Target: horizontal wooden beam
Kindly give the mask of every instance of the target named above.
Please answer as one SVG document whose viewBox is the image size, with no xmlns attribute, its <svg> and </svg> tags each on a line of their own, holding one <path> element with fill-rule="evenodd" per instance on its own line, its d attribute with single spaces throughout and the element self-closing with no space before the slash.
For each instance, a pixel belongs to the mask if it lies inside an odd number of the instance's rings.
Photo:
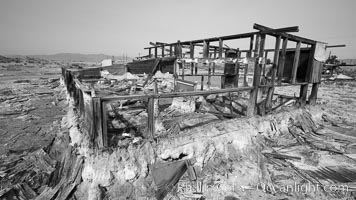
<svg viewBox="0 0 356 200">
<path fill-rule="evenodd" d="M 342 47 L 346 47 L 346 45 L 327 45 L 326 48 L 335 48 Z"/>
<path fill-rule="evenodd" d="M 180 44 L 182 44 L 189 45 L 190 43 L 194 44 L 199 43 L 203 43 L 204 41 L 209 42 L 215 42 L 220 40 L 218 39 L 224 40 L 241 39 L 245 38 L 249 38 L 255 34 L 260 32 L 251 32 L 247 33 L 238 34 L 223 36 L 219 37 L 215 37 L 203 39 L 187 41 L 180 42 Z M 178 43 L 168 43 L 170 44 L 165 44 L 165 46 L 171 45 L 175 45 Z M 143 49 L 155 48 L 153 47 L 147 47 Z M 155 47 L 160 47 L 163 45 L 159 46 L 158 45 Z"/>
<path fill-rule="evenodd" d="M 290 27 L 280 28 L 276 29 L 264 30 L 261 32 L 266 34 L 269 33 L 286 32 L 299 32 L 299 27 L 297 26 L 294 26 Z M 255 29 L 259 30 L 267 28 L 267 27 L 260 25 L 255 23 L 253 27 Z"/>
<path fill-rule="evenodd" d="M 281 36 L 285 38 L 288 38 L 289 41 L 299 42 L 299 41 L 306 44 L 310 44 L 312 45 L 316 43 L 316 41 L 314 40 L 309 39 L 297 36 L 283 32 L 275 32 L 274 29 L 260 25 L 259 24 L 256 28 L 256 29 L 261 31 L 264 32 L 268 32 L 265 34 L 269 35 L 277 37 L 277 36 Z M 255 26 L 253 27 L 255 28 Z"/>
<path fill-rule="evenodd" d="M 193 96 L 204 95 L 215 94 L 232 92 L 249 91 L 253 89 L 253 87 L 241 87 L 239 88 L 232 88 L 215 90 L 203 91 L 192 91 L 182 92 L 168 93 L 154 94 L 140 95 L 136 95 L 116 96 L 110 96 L 101 97 L 99 98 L 103 101 L 115 101 L 120 100 L 139 99 L 158 98 L 167 98 L 178 97 Z"/>
</svg>

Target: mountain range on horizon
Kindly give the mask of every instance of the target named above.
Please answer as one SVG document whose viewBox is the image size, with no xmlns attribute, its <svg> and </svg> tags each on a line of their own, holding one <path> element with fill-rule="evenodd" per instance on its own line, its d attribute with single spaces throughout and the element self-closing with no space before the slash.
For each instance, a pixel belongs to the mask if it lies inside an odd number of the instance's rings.
<svg viewBox="0 0 356 200">
<path fill-rule="evenodd" d="M 57 53 L 59 54 L 41 55 L 7 55 L 7 57 L 29 57 L 42 59 L 52 61 L 71 62 L 99 62 L 105 59 L 123 60 L 125 59 L 129 61 L 133 60 L 132 59 L 131 57 L 117 56 L 102 54 L 90 54 L 70 53 Z"/>
</svg>

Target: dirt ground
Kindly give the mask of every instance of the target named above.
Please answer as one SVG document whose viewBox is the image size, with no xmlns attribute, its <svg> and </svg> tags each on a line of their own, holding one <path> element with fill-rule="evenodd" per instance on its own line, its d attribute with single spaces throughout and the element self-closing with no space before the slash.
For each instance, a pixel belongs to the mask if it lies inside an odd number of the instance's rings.
<svg viewBox="0 0 356 200">
<path fill-rule="evenodd" d="M 60 74 L 60 66 L 42 66 L 0 65 L 0 75 L 1 73 L 0 83 L 0 157 L 4 157 L 10 153 L 16 153 L 20 154 L 26 151 L 33 151 L 49 144 L 55 135 L 55 129 L 59 127 L 61 119 L 65 113 L 65 101 L 64 96 L 60 94 L 59 82 Z"/>
</svg>

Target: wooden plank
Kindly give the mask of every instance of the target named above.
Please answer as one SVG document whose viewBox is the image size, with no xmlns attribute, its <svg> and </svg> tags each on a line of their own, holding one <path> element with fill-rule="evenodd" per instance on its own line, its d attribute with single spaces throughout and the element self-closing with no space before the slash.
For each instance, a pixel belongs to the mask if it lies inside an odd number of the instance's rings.
<svg viewBox="0 0 356 200">
<path fill-rule="evenodd" d="M 201 76 L 201 91 L 203 91 L 204 87 L 204 76 Z"/>
<path fill-rule="evenodd" d="M 149 48 L 149 58 L 151 58 L 151 48 Z"/>
<path fill-rule="evenodd" d="M 166 46 L 162 45 L 162 57 L 166 56 L 165 55 L 165 47 Z"/>
<path fill-rule="evenodd" d="M 263 34 L 259 35 L 257 35 L 256 40 L 256 52 L 257 58 L 255 62 L 254 76 L 253 81 L 253 85 L 254 89 L 252 91 L 251 89 L 249 103 L 247 109 L 246 115 L 249 117 L 253 116 L 255 113 L 256 109 L 257 97 L 260 81 L 261 74 L 262 68 L 262 64 L 259 63 L 259 61 L 258 57 L 263 57 L 264 48 L 265 40 L 265 35 Z"/>
<path fill-rule="evenodd" d="M 173 56 L 173 48 L 171 44 L 170 47 L 170 56 Z"/>
<path fill-rule="evenodd" d="M 300 106 L 303 107 L 306 105 L 307 94 L 308 88 L 308 84 L 304 85 L 301 85 L 300 90 L 299 98 Z"/>
<path fill-rule="evenodd" d="M 315 49 L 315 45 L 313 45 L 312 44 L 311 49 L 309 56 L 307 71 L 304 81 L 308 83 L 311 76 L 313 66 L 314 58 Z M 307 101 L 307 97 L 308 85 L 302 85 L 300 89 L 300 96 L 299 94 L 300 100 L 300 106 L 303 107 L 305 106 Z"/>
<path fill-rule="evenodd" d="M 191 42 L 190 47 L 190 58 L 193 59 L 194 59 L 194 46 Z M 194 71 L 194 62 L 191 62 L 191 75 L 193 75 Z"/>
<path fill-rule="evenodd" d="M 292 74 L 291 83 L 294 84 L 296 83 L 296 79 L 297 71 L 299 63 L 300 52 L 301 42 L 298 42 L 296 46 L 295 54 L 293 63 Z"/>
<path fill-rule="evenodd" d="M 140 95 L 136 95 L 116 96 L 107 96 L 101 97 L 99 98 L 103 101 L 116 101 L 120 100 L 139 99 L 146 99 L 151 97 L 158 98 L 167 98 L 178 97 L 195 96 L 204 95 L 215 94 L 233 92 L 249 91 L 255 88 L 253 87 L 241 87 L 239 88 L 231 88 L 215 90 L 203 91 L 190 91 L 184 92 L 166 93 L 154 94 Z"/>
<path fill-rule="evenodd" d="M 297 26 L 287 27 L 275 29 L 269 28 L 255 23 L 253 27 L 255 29 L 262 31 L 261 33 L 265 33 L 265 34 L 273 32 L 273 33 L 282 32 L 299 32 L 299 27 Z"/>
<path fill-rule="evenodd" d="M 317 96 L 319 85 L 321 83 L 313 83 L 312 86 L 311 95 L 310 93 L 309 102 L 310 105 L 314 105 L 316 104 Z"/>
<path fill-rule="evenodd" d="M 290 40 L 290 41 L 306 43 L 306 44 L 310 44 L 312 45 L 316 43 L 316 41 L 301 37 L 293 35 L 284 32 L 279 32 L 274 31 L 277 29 L 274 29 L 267 27 L 261 25 L 255 26 L 256 25 L 255 23 L 254 28 L 259 30 L 262 31 L 269 32 L 266 34 L 274 36 L 281 36 Z M 286 27 L 289 28 L 291 27 Z M 283 31 L 283 27 L 282 30 Z"/>
<path fill-rule="evenodd" d="M 157 51 L 157 45 L 155 48 L 155 58 L 159 57 L 158 56 Z"/>
<path fill-rule="evenodd" d="M 211 82 L 211 62 L 209 62 L 208 67 L 208 81 L 207 82 L 208 90 L 210 90 Z"/>
<path fill-rule="evenodd" d="M 220 37 L 219 39 L 219 57 L 221 60 L 223 53 L 223 41 Z"/>
<path fill-rule="evenodd" d="M 92 98 L 93 102 L 93 120 L 95 133 L 94 136 L 94 140 L 99 148 L 103 148 L 104 146 L 103 138 L 103 134 L 102 111 L 102 106 L 101 99 L 97 97 L 93 97 L 95 98 Z"/>
<path fill-rule="evenodd" d="M 288 42 L 288 38 L 284 38 L 283 40 L 282 49 L 281 55 L 278 67 L 278 85 L 281 85 L 282 80 L 283 76 L 285 60 L 286 54 L 286 50 Z"/>
<path fill-rule="evenodd" d="M 274 90 L 275 81 L 276 75 L 276 71 L 278 64 L 279 60 L 280 44 L 281 40 L 281 36 L 277 37 L 276 39 L 274 52 L 273 65 L 271 81 L 271 87 L 269 88 L 268 89 L 266 100 L 265 109 L 266 112 L 269 112 L 272 108 L 272 101 Z"/>
<path fill-rule="evenodd" d="M 240 66 L 240 65 L 237 61 L 235 64 L 235 71 L 234 75 L 235 73 L 234 87 L 238 87 L 239 76 Z"/>
<path fill-rule="evenodd" d="M 268 53 L 268 51 L 265 51 L 265 55 L 264 56 L 265 62 L 263 66 L 263 75 L 265 78 L 266 74 L 266 65 Z"/>
<path fill-rule="evenodd" d="M 152 97 L 150 98 L 148 98 L 148 104 L 147 108 L 148 118 L 147 122 L 148 132 L 147 138 L 152 139 L 154 138 L 155 129 L 154 124 L 154 98 Z"/>
<path fill-rule="evenodd" d="M 247 55 L 248 58 L 251 58 L 252 56 L 253 50 L 254 40 L 254 36 L 253 34 L 250 38 L 250 47 L 249 51 Z"/>
<path fill-rule="evenodd" d="M 208 38 L 204 39 L 193 40 L 180 42 L 182 44 L 189 45 L 191 43 L 195 44 L 200 43 L 204 42 L 202 41 L 211 42 L 215 42 L 220 40 L 218 39 L 226 40 L 230 40 L 239 39 L 248 38 L 255 34 L 258 34 L 259 32 L 258 30 L 257 32 L 253 32 L 238 34 L 224 36 Z M 170 43 L 170 45 L 174 45 L 178 43 Z M 144 49 L 153 48 L 151 47 L 145 47 Z M 161 45 L 157 45 L 158 47 Z"/>
<path fill-rule="evenodd" d="M 203 44 L 203 58 L 209 58 L 209 42 L 204 41 Z"/>
<path fill-rule="evenodd" d="M 104 147 L 108 147 L 108 128 L 107 123 L 108 125 L 108 120 L 107 105 L 106 107 L 107 103 L 108 102 L 103 101 L 101 106 L 102 112 L 102 142 Z"/>
</svg>

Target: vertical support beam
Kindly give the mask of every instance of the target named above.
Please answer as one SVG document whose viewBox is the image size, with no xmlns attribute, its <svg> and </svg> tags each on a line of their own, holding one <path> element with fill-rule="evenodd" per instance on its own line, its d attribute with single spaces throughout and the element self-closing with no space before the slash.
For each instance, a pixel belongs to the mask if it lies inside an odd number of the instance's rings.
<svg viewBox="0 0 356 200">
<path fill-rule="evenodd" d="M 149 48 L 149 58 L 151 58 L 151 48 Z"/>
<path fill-rule="evenodd" d="M 194 47 L 193 43 L 190 43 L 190 59 L 192 59 L 193 61 L 194 57 Z M 194 71 L 194 62 L 191 62 L 191 75 L 193 75 Z"/>
<path fill-rule="evenodd" d="M 184 80 L 185 70 L 185 61 L 184 60 L 179 64 L 181 64 L 182 70 L 182 80 Z"/>
<path fill-rule="evenodd" d="M 247 58 L 251 58 L 252 57 L 253 49 L 254 39 L 254 35 L 250 37 L 250 47 L 249 52 L 247 52 L 246 56 Z M 248 64 L 245 64 L 244 73 L 244 86 L 248 86 L 247 76 L 248 74 Z M 257 37 L 256 35 L 256 39 L 257 41 Z"/>
<path fill-rule="evenodd" d="M 148 103 L 147 110 L 148 116 L 147 125 L 148 129 L 148 133 L 147 137 L 150 139 L 153 139 L 154 137 L 155 128 L 154 125 L 154 99 L 155 98 L 152 97 L 148 98 Z"/>
<path fill-rule="evenodd" d="M 203 58 L 209 58 L 209 42 L 203 41 Z"/>
<path fill-rule="evenodd" d="M 274 88 L 276 75 L 276 70 L 278 65 L 280 48 L 281 36 L 278 36 L 276 39 L 274 54 L 273 63 L 272 74 L 271 81 L 271 85 L 268 89 L 268 91 L 266 99 L 266 103 L 265 108 L 266 112 L 269 112 L 272 108 L 272 100 L 274 92 Z"/>
<path fill-rule="evenodd" d="M 251 36 L 250 39 L 250 48 L 248 54 L 247 52 L 247 57 L 250 58 L 252 57 L 253 50 L 254 40 L 254 36 Z M 257 38 L 256 39 L 257 41 Z"/>
<path fill-rule="evenodd" d="M 108 139 L 107 135 L 108 131 L 107 123 L 108 119 L 107 108 L 107 102 L 103 101 L 102 102 L 102 128 L 103 132 L 102 136 L 103 146 L 106 147 L 108 146 Z"/>
<path fill-rule="evenodd" d="M 314 105 L 316 104 L 317 96 L 319 85 L 321 83 L 313 83 L 312 86 L 311 95 L 310 93 L 309 102 L 310 105 Z"/>
<path fill-rule="evenodd" d="M 203 91 L 204 87 L 204 75 L 201 75 L 201 91 Z"/>
<path fill-rule="evenodd" d="M 156 59 L 158 55 L 157 54 L 157 47 L 155 47 L 155 57 Z"/>
<path fill-rule="evenodd" d="M 170 56 L 173 56 L 173 48 L 171 44 L 170 47 Z"/>
<path fill-rule="evenodd" d="M 301 85 L 300 90 L 299 99 L 301 108 L 302 106 L 303 108 L 306 104 L 307 95 L 308 87 L 308 83 Z"/>
<path fill-rule="evenodd" d="M 203 57 L 204 59 L 208 59 L 209 57 L 209 51 L 210 47 L 209 46 L 209 42 L 203 41 Z M 210 88 L 210 75 L 211 71 L 210 66 L 210 61 L 207 65 L 205 60 L 204 62 L 204 67 L 208 67 L 208 80 L 207 85 L 209 90 Z"/>
<path fill-rule="evenodd" d="M 299 41 L 296 46 L 296 49 L 294 59 L 292 71 L 291 83 L 294 84 L 296 83 L 296 79 L 297 71 L 299 63 L 300 52 L 301 42 Z"/>
<path fill-rule="evenodd" d="M 217 57 L 217 48 L 214 48 L 214 59 L 218 58 Z M 213 67 L 212 72 L 214 76 L 215 72 L 216 62 L 213 63 Z"/>
<path fill-rule="evenodd" d="M 266 74 L 266 63 L 267 61 L 268 51 L 265 51 L 265 53 L 264 58 L 265 62 L 263 66 L 263 75 L 265 78 Z"/>
<path fill-rule="evenodd" d="M 162 57 L 166 56 L 165 55 L 165 47 L 166 46 L 162 45 Z"/>
<path fill-rule="evenodd" d="M 178 41 L 178 46 L 176 47 L 178 47 L 177 51 L 178 49 L 178 53 L 177 56 L 178 54 L 178 58 L 182 58 L 183 56 L 182 50 L 182 46 L 179 40 Z"/>
<path fill-rule="evenodd" d="M 237 89 L 238 85 L 239 77 L 240 65 L 238 61 L 236 61 L 235 66 L 234 75 L 235 73 L 234 87 L 236 87 Z"/>
<path fill-rule="evenodd" d="M 92 97 L 93 103 L 93 115 L 94 133 L 94 141 L 97 145 L 100 148 L 104 147 L 103 137 L 103 133 L 102 112 L 102 104 L 100 98 L 94 97 L 93 99 Z"/>
<path fill-rule="evenodd" d="M 260 81 L 260 78 L 262 69 L 262 65 L 259 61 L 259 57 L 263 57 L 264 48 L 265 38 L 265 34 L 258 34 L 256 38 L 256 50 L 255 55 L 257 55 L 255 59 L 255 64 L 253 82 L 253 86 L 255 88 L 251 90 L 249 102 L 246 115 L 249 117 L 253 116 L 255 114 L 257 103 L 257 98 Z"/>
<path fill-rule="evenodd" d="M 223 41 L 220 37 L 219 39 L 219 57 L 221 60 L 223 53 Z"/>
<path fill-rule="evenodd" d="M 173 65 L 173 69 L 174 73 L 173 71 L 174 85 L 174 92 L 178 91 L 177 90 L 177 82 L 176 81 L 178 77 L 177 68 L 177 60 L 175 60 Z"/>
<path fill-rule="evenodd" d="M 284 67 L 285 63 L 286 52 L 288 40 L 288 38 L 284 38 L 283 41 L 282 48 L 282 52 L 279 63 L 278 70 L 278 85 L 281 85 L 282 80 L 284 71 Z"/>
<path fill-rule="evenodd" d="M 211 82 L 211 62 L 209 62 L 208 67 L 208 81 L 207 82 L 208 90 L 210 90 Z"/>
<path fill-rule="evenodd" d="M 310 54 L 309 55 L 307 71 L 306 76 L 304 80 L 307 83 L 303 85 L 301 85 L 300 92 L 300 97 L 299 95 L 300 101 L 300 106 L 303 107 L 306 105 L 307 95 L 308 87 L 311 74 L 313 70 L 312 71 L 313 66 L 315 50 L 315 44 L 311 46 Z M 315 97 L 316 99 L 316 94 Z M 316 91 L 317 93 L 317 90 Z"/>
</svg>

